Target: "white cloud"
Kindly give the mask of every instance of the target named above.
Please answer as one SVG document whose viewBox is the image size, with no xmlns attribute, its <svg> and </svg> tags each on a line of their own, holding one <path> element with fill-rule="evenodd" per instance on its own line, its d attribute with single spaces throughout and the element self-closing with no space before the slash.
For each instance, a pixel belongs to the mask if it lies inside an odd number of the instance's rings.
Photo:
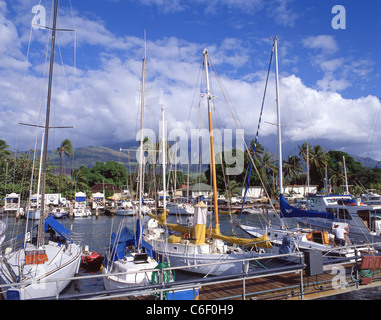
<svg viewBox="0 0 381 320">
<path fill-rule="evenodd" d="M 76 129 L 54 132 L 52 145 L 58 145 L 66 136 L 77 146 L 96 145 L 133 139 L 139 126 L 139 108 L 141 73 L 141 59 L 144 48 L 143 39 L 129 35 L 118 37 L 108 30 L 101 20 L 78 16 L 76 23 L 79 44 L 78 51 L 99 48 L 99 65 L 77 66 L 75 83 L 74 72 L 69 65 L 65 65 L 66 79 L 60 65 L 55 66 L 55 80 L 52 125 L 75 125 Z M 291 125 L 284 128 L 283 140 L 295 143 L 312 139 L 325 139 L 338 145 L 351 147 L 353 142 L 360 143 L 368 137 L 373 115 L 379 106 L 378 98 L 372 96 L 350 100 L 332 91 L 339 91 L 350 84 L 347 77 L 351 70 L 366 74 L 370 67 L 366 61 L 356 61 L 346 64 L 342 57 L 332 56 L 339 48 L 332 36 L 318 36 L 310 39 L 306 46 L 320 54 L 324 51 L 324 59 L 318 61 L 318 65 L 325 74 L 318 84 L 319 89 L 306 87 L 296 75 L 282 76 L 280 85 L 282 113 L 282 123 Z M 197 80 L 204 77 L 201 64 L 203 48 L 201 44 L 189 42 L 175 37 L 169 37 L 147 42 L 148 53 L 147 66 L 147 109 L 145 125 L 157 131 L 161 104 L 165 105 L 169 128 L 193 128 L 203 126 L 201 118 L 205 113 L 199 98 L 200 89 L 204 92 L 204 86 L 197 85 Z M 14 69 L 5 68 L 7 58 L 21 64 L 23 57 L 19 43 L 22 36 L 0 10 L 0 20 L 8 33 L 17 38 L 13 44 L 9 42 L 9 36 L 0 39 L 10 49 L 1 53 L 0 66 L 0 90 L 2 94 L 0 136 L 13 146 L 30 133 L 30 129 L 17 127 L 18 122 L 35 123 L 44 116 L 39 117 L 40 107 L 45 108 L 46 84 L 40 73 L 24 75 L 20 66 Z M 219 75 L 226 92 L 222 92 L 215 81 L 212 86 L 215 96 L 216 124 L 223 128 L 236 128 L 229 109 L 224 102 L 224 94 L 228 96 L 235 113 L 247 136 L 253 136 L 256 132 L 260 105 L 262 98 L 266 74 L 259 69 L 254 75 L 249 73 L 234 80 L 228 73 Z M 243 41 L 235 38 L 227 38 L 208 48 L 218 73 L 222 64 L 228 64 L 235 68 L 241 67 L 250 57 Z M 266 101 L 264 121 L 276 122 L 274 82 L 271 76 Z M 275 126 L 261 124 L 261 138 L 275 133 Z M 349 69 L 338 78 L 332 75 L 338 70 L 345 69 L 346 65 Z M 60 38 L 62 47 L 70 45 L 68 39 Z M 93 28 L 95 36 L 86 31 Z M 41 65 L 34 64 L 35 70 Z M 381 158 L 381 153 L 373 156 Z M 22 91 L 19 84 L 24 84 Z M 378 131 L 374 136 L 381 136 Z"/>
<path fill-rule="evenodd" d="M 273 18 L 274 18 L 275 23 L 280 24 L 278 25 L 292 27 L 295 25 L 295 21 L 299 18 L 299 14 L 297 13 L 292 9 L 291 9 L 289 5 L 294 0 L 273 0 L 270 4 L 268 11 L 269 16 Z"/>
<path fill-rule="evenodd" d="M 317 36 L 312 36 L 308 37 L 305 39 L 303 41 L 304 46 L 308 48 L 320 50 L 325 53 L 334 53 L 338 50 L 338 46 L 334 37 L 329 35 L 321 35 Z"/>
</svg>

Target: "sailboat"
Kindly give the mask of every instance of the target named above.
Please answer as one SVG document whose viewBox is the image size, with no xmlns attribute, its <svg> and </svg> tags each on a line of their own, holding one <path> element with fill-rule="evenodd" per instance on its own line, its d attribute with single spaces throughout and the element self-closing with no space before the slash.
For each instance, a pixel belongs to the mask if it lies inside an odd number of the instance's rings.
<svg viewBox="0 0 381 320">
<path fill-rule="evenodd" d="M 26 217 L 27 219 L 36 220 L 40 219 L 41 212 L 40 207 L 41 201 L 40 194 L 38 193 L 31 196 L 29 201 L 29 205 L 26 211 Z"/>
<path fill-rule="evenodd" d="M 52 217 L 45 219 L 47 212 L 45 205 L 45 194 L 46 172 L 51 93 L 53 72 L 54 53 L 58 0 L 55 0 L 53 21 L 48 88 L 44 144 L 43 163 L 42 171 L 41 204 L 42 217 L 39 220 L 37 236 L 36 242 L 32 237 L 25 235 L 24 242 L 21 248 L 14 250 L 7 248 L 4 255 L 0 258 L 0 277 L 3 283 L 9 284 L 9 288 L 4 291 L 4 295 L 6 299 L 15 300 L 22 300 L 55 297 L 67 286 L 70 281 L 66 279 L 74 276 L 78 271 L 81 260 L 81 249 L 78 245 L 74 243 L 70 237 L 70 231 L 64 227 Z"/>
<path fill-rule="evenodd" d="M 143 240 L 143 216 L 142 212 L 143 178 L 143 131 L 144 109 L 145 69 L 146 56 L 143 57 L 142 78 L 141 115 L 141 120 L 139 164 L 139 203 L 137 212 L 136 229 L 135 233 L 126 226 L 117 234 L 113 233 L 108 258 L 102 271 L 105 276 L 103 279 L 106 290 L 125 288 L 140 285 L 147 285 L 151 283 L 153 269 L 159 264 L 152 257 L 152 252 L 150 249 L 150 245 Z"/>
<path fill-rule="evenodd" d="M 206 94 L 208 106 L 209 132 L 213 191 L 214 211 L 215 224 L 214 227 L 207 228 L 207 205 L 202 201 L 194 206 L 193 224 L 191 227 L 182 225 L 167 223 L 166 218 L 166 210 L 159 216 L 148 214 L 152 219 L 148 222 L 148 226 L 145 233 L 145 239 L 152 247 L 152 249 L 156 255 L 165 258 L 175 267 L 188 267 L 184 270 L 207 275 L 231 275 L 238 274 L 247 270 L 248 266 L 248 262 L 237 261 L 237 259 L 245 259 L 255 257 L 266 254 L 259 251 L 246 251 L 235 245 L 227 245 L 226 242 L 253 247 L 260 247 L 265 248 L 272 247 L 265 236 L 261 239 L 249 239 L 225 236 L 221 234 L 220 229 L 218 213 L 217 191 L 213 133 L 211 100 L 212 98 L 209 85 L 208 62 L 208 52 L 205 48 L 203 52 L 203 61 L 205 69 L 206 85 Z M 177 231 L 179 235 L 173 234 L 169 234 L 173 231 Z"/>
<path fill-rule="evenodd" d="M 89 208 L 87 206 L 86 194 L 83 192 L 76 192 L 75 195 L 75 201 L 73 211 L 73 216 L 76 217 L 86 217 L 91 216 L 91 212 Z"/>
<path fill-rule="evenodd" d="M 281 254 L 298 251 L 314 249 L 323 252 L 328 258 L 340 256 L 349 257 L 356 255 L 354 249 L 345 247 L 337 247 L 334 242 L 333 236 L 327 231 L 314 230 L 309 228 L 296 228 L 288 229 L 284 227 L 273 227 L 269 226 L 264 228 L 240 224 L 240 228 L 252 237 L 261 237 L 267 235 L 272 244 L 278 249 Z M 277 44 L 277 36 L 273 40 L 273 50 L 275 58 L 275 73 L 276 95 L 277 118 L 279 158 L 279 176 L 280 206 L 282 216 L 305 217 L 309 215 L 322 218 L 325 221 L 333 221 L 334 215 L 330 212 L 321 212 L 311 211 L 295 208 L 288 204 L 283 195 L 282 149 L 281 128 L 280 114 L 279 91 L 278 59 Z M 367 248 L 362 248 L 362 250 L 367 250 Z"/>
</svg>

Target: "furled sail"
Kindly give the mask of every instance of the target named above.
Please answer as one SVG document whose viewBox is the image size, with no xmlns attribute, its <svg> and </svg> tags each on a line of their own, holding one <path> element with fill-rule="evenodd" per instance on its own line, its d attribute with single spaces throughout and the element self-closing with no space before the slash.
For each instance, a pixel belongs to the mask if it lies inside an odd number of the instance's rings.
<svg viewBox="0 0 381 320">
<path fill-rule="evenodd" d="M 222 235 L 217 232 L 214 232 L 214 228 L 210 233 L 210 228 L 206 228 L 205 231 L 206 237 L 210 238 L 219 239 L 231 243 L 244 246 L 250 246 L 254 247 L 255 246 L 261 248 L 272 248 L 271 243 L 266 235 L 262 236 L 263 237 L 252 239 L 235 237 Z M 190 234 L 194 233 L 190 227 L 176 224 L 166 223 L 166 214 L 164 213 L 158 216 L 153 214 L 148 213 L 148 215 L 158 221 L 159 225 L 164 226 L 164 225 L 169 229 L 175 231 L 185 234 Z"/>
<path fill-rule="evenodd" d="M 299 217 L 314 217 L 319 218 L 334 219 L 334 217 L 333 213 L 329 212 L 323 212 L 307 210 L 296 208 L 290 205 L 286 200 L 283 195 L 282 193 L 280 196 L 280 205 L 281 213 L 284 218 Z"/>
</svg>

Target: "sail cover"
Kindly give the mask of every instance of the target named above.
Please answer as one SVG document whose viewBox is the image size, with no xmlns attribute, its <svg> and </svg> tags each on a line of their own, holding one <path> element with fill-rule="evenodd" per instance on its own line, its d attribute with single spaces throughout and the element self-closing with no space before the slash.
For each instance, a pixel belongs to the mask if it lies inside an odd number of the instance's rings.
<svg viewBox="0 0 381 320">
<path fill-rule="evenodd" d="M 290 205 L 283 196 L 281 193 L 280 198 L 280 207 L 282 215 L 284 218 L 295 217 L 306 217 L 319 218 L 334 219 L 334 217 L 333 213 L 327 212 L 322 212 L 307 210 L 296 208 Z"/>
<path fill-rule="evenodd" d="M 66 228 L 51 216 L 50 216 L 46 219 L 45 220 L 45 232 L 47 232 L 49 228 L 49 227 L 56 231 L 58 233 L 64 238 L 67 240 L 71 241 L 70 234 L 70 230 L 69 230 Z"/>
</svg>

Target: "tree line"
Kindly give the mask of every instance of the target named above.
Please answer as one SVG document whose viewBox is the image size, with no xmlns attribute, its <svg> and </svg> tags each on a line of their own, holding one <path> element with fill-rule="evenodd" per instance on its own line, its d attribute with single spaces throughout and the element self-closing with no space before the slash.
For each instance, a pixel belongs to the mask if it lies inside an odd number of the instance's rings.
<svg viewBox="0 0 381 320">
<path fill-rule="evenodd" d="M 298 146 L 299 151 L 297 155 L 290 156 L 285 160 L 283 160 L 283 182 L 284 186 L 291 185 L 307 185 L 307 152 L 309 161 L 309 184 L 317 186 L 319 192 L 329 191 L 332 193 L 342 193 L 346 190 L 343 157 L 345 158 L 345 164 L 349 189 L 350 194 L 359 195 L 369 189 L 375 189 L 381 194 L 381 168 L 376 168 L 364 167 L 345 152 L 332 150 L 327 152 L 319 145 L 312 146 L 306 142 Z M 261 186 L 264 184 L 270 195 L 275 197 L 279 195 L 278 178 L 278 161 L 272 153 L 266 152 L 264 147 L 259 143 L 257 143 L 254 154 L 254 162 L 258 172 L 253 168 L 249 184 L 251 186 Z M 222 164 L 216 165 L 217 185 L 219 190 L 226 190 L 226 193 L 232 195 L 241 195 L 240 188 L 246 184 L 248 173 L 254 148 L 254 139 L 250 145 L 249 152 L 244 151 L 244 170 L 240 175 L 228 176 L 224 174 L 226 167 L 235 167 L 235 164 L 230 165 L 226 164 L 223 153 L 219 154 L 222 160 Z M 205 174 L 210 184 L 210 167 Z M 232 156 L 235 157 L 238 152 L 243 152 L 240 150 L 232 150 Z"/>
<path fill-rule="evenodd" d="M 345 184 L 343 162 L 343 155 L 345 159 L 350 193 L 359 195 L 367 189 L 375 189 L 381 193 L 381 169 L 365 167 L 351 157 L 346 153 L 339 151 L 331 151 L 325 152 L 320 145 L 311 146 L 305 143 L 297 147 L 300 153 L 288 157 L 283 163 L 284 185 L 305 185 L 307 181 L 306 165 L 308 149 L 310 185 L 317 185 L 319 191 L 324 191 L 325 186 L 325 176 L 327 176 L 327 184 L 333 193 L 342 193 L 345 189 Z M 118 188 L 127 185 L 130 190 L 137 190 L 137 172 L 127 172 L 126 167 L 116 161 L 98 162 L 91 168 L 83 166 L 73 169 L 70 176 L 63 173 L 65 159 L 73 157 L 74 149 L 70 141 L 66 139 L 53 151 L 60 159 L 59 167 L 53 164 L 50 158 L 47 165 L 46 186 L 46 193 L 60 193 L 68 199 L 72 199 L 76 191 L 82 191 L 90 195 L 90 188 L 98 183 L 111 184 Z M 6 193 L 14 192 L 20 194 L 23 199 L 27 199 L 29 195 L 37 192 L 39 160 L 34 154 L 33 150 L 14 154 L 4 140 L 0 140 L 0 197 L 4 197 Z M 262 186 L 262 181 L 271 196 L 278 196 L 278 169 L 277 160 L 273 154 L 266 152 L 264 147 L 258 143 L 255 149 L 254 162 L 258 172 L 253 170 L 249 181 L 250 186 Z M 222 157 L 222 164 L 216 165 L 218 191 L 230 194 L 240 194 L 240 189 L 244 186 L 254 147 L 254 141 L 251 141 L 249 153 L 244 152 L 244 170 L 240 175 L 226 176 L 223 171 L 228 166 L 225 161 L 223 153 L 217 156 Z M 146 165 L 144 179 L 144 192 L 153 195 L 156 190 L 161 190 L 162 183 L 160 171 L 160 165 Z M 171 171 L 167 173 L 168 189 L 179 188 L 188 181 L 188 177 L 181 171 Z M 210 169 L 206 169 L 205 174 L 201 173 L 195 176 L 189 177 L 190 184 L 197 182 L 210 183 Z M 106 197 L 111 196 L 114 191 L 105 189 Z M 233 157 L 242 150 L 238 150 L 233 150 Z"/>
<path fill-rule="evenodd" d="M 74 154 L 74 149 L 70 140 L 66 139 L 54 150 L 54 155 L 59 157 L 59 166 L 53 164 L 52 159 L 48 159 L 46 171 L 46 193 L 60 193 L 68 199 L 73 199 L 76 192 L 80 191 L 86 193 L 89 198 L 91 195 L 91 188 L 96 184 L 102 183 L 106 186 L 104 191 L 106 198 L 113 195 L 115 189 L 108 186 L 110 184 L 120 190 L 125 186 L 134 194 L 138 187 L 138 179 L 136 170 L 129 172 L 125 166 L 115 161 L 98 162 L 91 168 L 82 165 L 78 168 L 72 169 L 70 175 L 64 173 L 64 164 L 65 160 L 72 158 Z M 20 194 L 22 199 L 28 199 L 30 194 L 37 193 L 38 176 L 40 159 L 34 156 L 34 150 L 14 153 L 10 151 L 10 147 L 4 140 L 0 140 L 0 198 L 2 198 L 7 194 L 13 192 Z M 144 176 L 144 192 L 152 196 L 155 194 L 156 190 L 162 190 L 162 175 L 158 172 L 160 165 L 155 165 L 147 164 Z M 183 185 L 189 179 L 183 172 L 170 170 L 167 174 L 167 185 L 170 190 L 181 188 L 182 183 Z M 190 183 L 199 182 L 206 182 L 204 175 L 200 175 L 189 178 Z"/>
</svg>

